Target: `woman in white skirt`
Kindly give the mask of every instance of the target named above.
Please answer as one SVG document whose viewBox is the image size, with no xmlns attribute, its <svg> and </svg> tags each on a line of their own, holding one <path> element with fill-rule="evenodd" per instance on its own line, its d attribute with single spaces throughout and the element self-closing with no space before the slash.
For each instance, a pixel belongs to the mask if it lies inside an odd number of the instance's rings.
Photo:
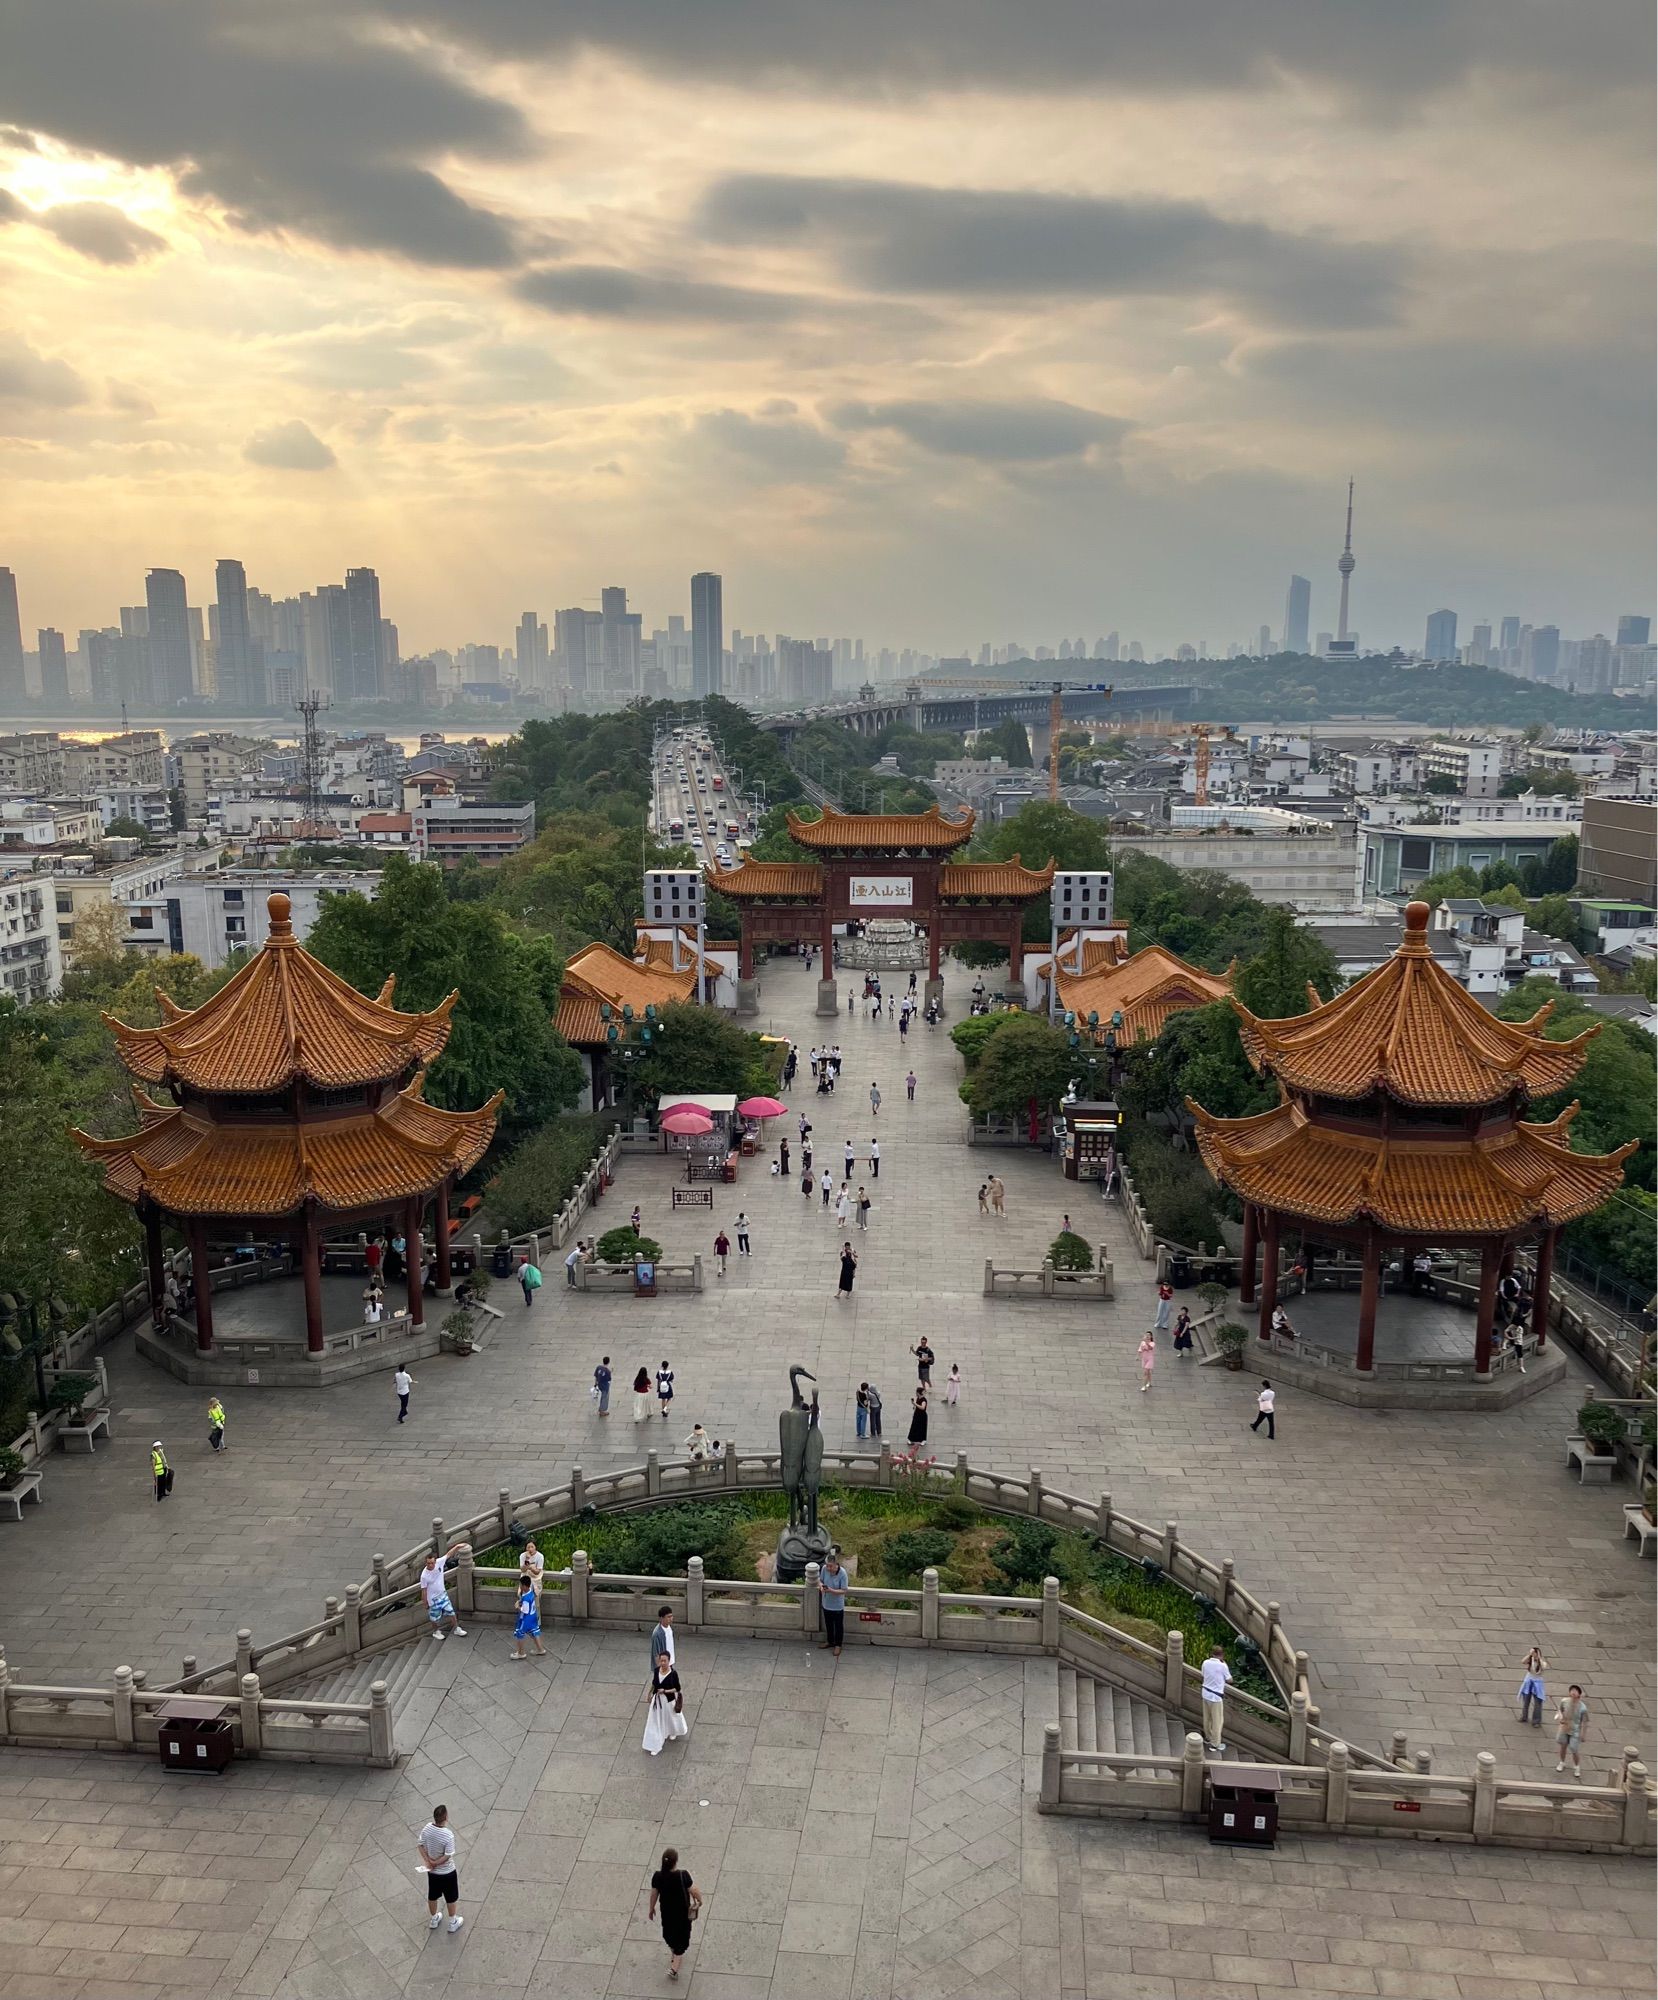
<svg viewBox="0 0 1658 2000">
<path fill-rule="evenodd" d="M 650 1411 L 652 1385 L 649 1370 L 642 1366 L 637 1372 L 632 1385 L 634 1404 L 634 1419 L 635 1423 L 649 1419 Z"/>
</svg>

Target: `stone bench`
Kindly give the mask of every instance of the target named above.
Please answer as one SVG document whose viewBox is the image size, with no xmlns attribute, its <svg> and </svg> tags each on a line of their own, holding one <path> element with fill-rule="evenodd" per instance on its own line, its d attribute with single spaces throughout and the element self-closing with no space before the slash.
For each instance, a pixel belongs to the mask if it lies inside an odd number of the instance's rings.
<svg viewBox="0 0 1658 2000">
<path fill-rule="evenodd" d="M 1658 1526 L 1647 1519 L 1643 1508 L 1638 1505 L 1626 1505 L 1623 1510 L 1624 1520 L 1624 1540 L 1632 1534 L 1638 1539 L 1638 1554 L 1643 1557 L 1651 1553 L 1658 1555 Z"/>
<path fill-rule="evenodd" d="M 1574 1462 L 1580 1467 L 1580 1484 L 1598 1483 L 1609 1484 L 1616 1469 L 1616 1453 L 1596 1454 L 1586 1440 L 1581 1438 L 1568 1438 L 1566 1448 L 1566 1461 L 1569 1468 Z"/>
<path fill-rule="evenodd" d="M 95 1449 L 94 1439 L 101 1429 L 106 1439 L 112 1440 L 111 1417 L 108 1407 L 83 1410 L 81 1420 L 77 1422 L 65 1419 L 60 1421 L 58 1433 L 65 1450 L 69 1449 L 71 1440 L 76 1440 L 90 1455 Z"/>
<path fill-rule="evenodd" d="M 21 1522 L 24 1499 L 32 1498 L 37 1505 L 43 1504 L 42 1475 L 31 1471 L 20 1476 L 16 1483 L 7 1488 L 0 1488 L 0 1506 L 9 1506 L 12 1510 L 14 1518 Z"/>
</svg>

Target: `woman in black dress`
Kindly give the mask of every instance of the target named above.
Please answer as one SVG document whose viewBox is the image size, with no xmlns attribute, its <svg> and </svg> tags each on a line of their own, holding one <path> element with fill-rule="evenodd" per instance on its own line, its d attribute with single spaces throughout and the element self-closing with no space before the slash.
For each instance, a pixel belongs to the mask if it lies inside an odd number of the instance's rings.
<svg viewBox="0 0 1658 2000">
<path fill-rule="evenodd" d="M 852 1294 L 858 1258 L 848 1240 L 843 1245 L 840 1260 L 840 1271 L 837 1298 L 848 1296 Z"/>
<path fill-rule="evenodd" d="M 682 1958 L 689 1947 L 693 1922 L 703 1900 L 689 1872 L 679 1868 L 677 1850 L 670 1847 L 663 1851 L 660 1869 L 652 1874 L 647 1916 L 654 1919 L 660 1910 L 662 1934 L 670 1953 L 669 1977 L 677 1979 Z"/>
<path fill-rule="evenodd" d="M 913 1446 L 926 1444 L 928 1435 L 928 1401 L 925 1388 L 918 1388 L 913 1399 L 912 1413 L 908 1433 L 908 1442 Z"/>
</svg>

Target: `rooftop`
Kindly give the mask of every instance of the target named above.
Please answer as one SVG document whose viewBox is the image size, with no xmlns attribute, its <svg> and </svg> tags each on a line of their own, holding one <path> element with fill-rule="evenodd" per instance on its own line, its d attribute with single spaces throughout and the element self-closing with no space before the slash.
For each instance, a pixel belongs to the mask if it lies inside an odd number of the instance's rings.
<svg viewBox="0 0 1658 2000">
<path fill-rule="evenodd" d="M 1084 947 L 1085 970 L 1079 974 L 1059 973 L 1058 992 L 1061 1005 L 1084 1021 L 1098 1014 L 1096 1037 L 1103 1035 L 1118 1012 L 1123 1022 L 1115 1029 L 1119 1049 L 1155 1039 L 1173 1013 L 1223 1000 L 1232 990 L 1233 971 L 1217 975 L 1190 964 L 1160 945 L 1151 945 L 1124 957 L 1115 939 L 1093 941 L 1095 965 L 1089 968 L 1090 945 Z"/>
<path fill-rule="evenodd" d="M 789 832 L 797 843 L 809 849 L 830 850 L 843 848 L 949 852 L 963 845 L 971 838 L 976 816 L 970 809 L 959 819 L 948 819 L 936 803 L 926 813 L 902 815 L 853 815 L 826 808 L 816 820 L 802 820 L 792 809 L 787 816 Z"/>
</svg>

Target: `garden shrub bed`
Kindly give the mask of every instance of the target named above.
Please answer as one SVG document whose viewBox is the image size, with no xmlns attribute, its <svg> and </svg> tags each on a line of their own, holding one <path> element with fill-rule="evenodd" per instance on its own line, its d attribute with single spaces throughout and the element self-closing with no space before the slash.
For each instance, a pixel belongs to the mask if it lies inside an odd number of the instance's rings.
<svg viewBox="0 0 1658 2000">
<path fill-rule="evenodd" d="M 1216 1642 L 1224 1646 L 1238 1686 L 1275 1705 L 1282 1699 L 1256 1656 L 1243 1650 L 1237 1632 L 1217 1613 L 1203 1610 L 1184 1589 L 1108 1549 L 1093 1535 L 1062 1531 L 1027 1517 L 997 1514 L 954 1495 L 827 1488 L 820 1495 L 820 1516 L 866 1587 L 919 1588 L 921 1570 L 935 1567 L 943 1592 L 1039 1598 L 1044 1576 L 1057 1575 L 1067 1602 L 1160 1650 L 1170 1629 L 1182 1631 L 1187 1661 L 1199 1664 Z M 756 1578 L 760 1556 L 772 1553 L 789 1505 L 783 1493 L 750 1491 L 697 1501 L 674 1501 L 625 1512 L 589 1510 L 536 1535 L 549 1571 L 565 1569 L 575 1549 L 585 1549 L 594 1571 L 611 1575 L 679 1575 L 692 1555 L 702 1556 L 707 1580 Z M 518 1549 L 506 1541 L 476 1555 L 480 1568 L 516 1568 Z"/>
</svg>

